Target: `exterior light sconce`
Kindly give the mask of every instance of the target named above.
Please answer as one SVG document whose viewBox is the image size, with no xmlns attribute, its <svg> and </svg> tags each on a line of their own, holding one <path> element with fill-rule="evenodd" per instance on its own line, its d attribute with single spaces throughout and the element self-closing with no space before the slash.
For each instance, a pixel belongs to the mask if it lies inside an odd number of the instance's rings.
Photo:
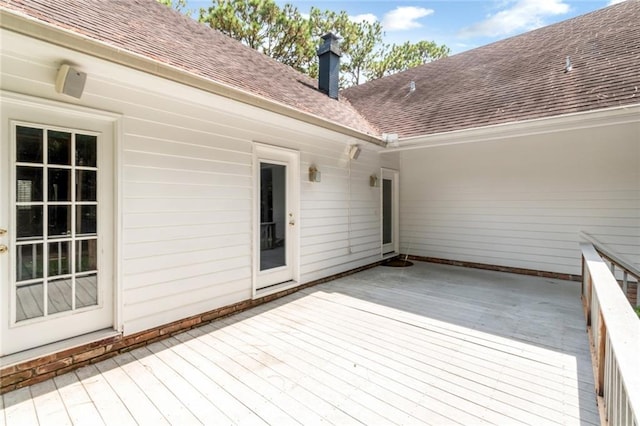
<svg viewBox="0 0 640 426">
<path fill-rule="evenodd" d="M 311 165 L 309 168 L 309 181 L 312 182 L 321 182 L 321 172 L 317 169 L 315 165 Z"/>
<path fill-rule="evenodd" d="M 349 156 L 351 160 L 356 160 L 359 156 L 361 152 L 361 147 L 360 149 L 359 145 L 351 145 L 349 149 Z"/>
<path fill-rule="evenodd" d="M 372 187 L 379 187 L 379 180 L 377 175 L 375 174 L 374 174 L 369 177 L 369 186 Z"/>
</svg>

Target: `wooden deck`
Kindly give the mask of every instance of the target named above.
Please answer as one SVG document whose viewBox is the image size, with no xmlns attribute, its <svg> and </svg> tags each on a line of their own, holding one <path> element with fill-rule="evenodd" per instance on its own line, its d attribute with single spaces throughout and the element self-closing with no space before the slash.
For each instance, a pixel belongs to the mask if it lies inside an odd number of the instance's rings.
<svg viewBox="0 0 640 426">
<path fill-rule="evenodd" d="M 371 424 L 531 424 L 599 424 L 590 356 L 577 283 L 422 263 L 406 268 L 379 267 L 306 290 L 240 314 L 39 384 L 3 395 L 0 422 L 8 426 L 30 424 L 154 424 Z"/>
</svg>

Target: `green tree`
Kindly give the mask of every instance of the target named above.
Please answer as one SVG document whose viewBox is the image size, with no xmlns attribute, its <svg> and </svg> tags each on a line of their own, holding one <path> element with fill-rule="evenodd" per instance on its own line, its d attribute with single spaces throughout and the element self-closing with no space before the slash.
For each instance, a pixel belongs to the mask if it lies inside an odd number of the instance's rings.
<svg viewBox="0 0 640 426">
<path fill-rule="evenodd" d="M 407 42 L 400 45 L 383 45 L 384 32 L 380 22 L 355 21 L 344 11 L 336 12 L 312 7 L 308 17 L 304 17 L 296 7 L 290 4 L 279 7 L 274 0 L 212 0 L 211 6 L 199 10 L 199 21 L 263 53 L 312 77 L 317 79 L 318 65 L 316 53 L 322 42 L 321 36 L 331 31 L 341 38 L 340 46 L 342 52 L 340 86 L 344 88 L 397 72 L 447 56 L 450 48 L 431 41 Z M 159 2 L 189 15 L 186 0 L 158 0 Z"/>
<path fill-rule="evenodd" d="M 367 69 L 366 74 L 367 79 L 375 79 L 402 71 L 448 56 L 450 49 L 444 45 L 438 46 L 434 41 L 420 41 L 416 43 L 406 42 L 400 45 L 384 45 L 381 49 L 377 56 L 378 58 L 370 63 Z"/>
<path fill-rule="evenodd" d="M 289 4 L 280 9 L 273 0 L 213 0 L 212 5 L 207 9 L 200 9 L 199 20 L 229 36 L 283 63 L 305 72 L 308 65 L 308 59 L 312 54 L 313 48 L 311 42 L 309 24 L 308 20 L 304 19 L 297 8 Z"/>
<path fill-rule="evenodd" d="M 326 10 L 325 11 L 312 7 L 310 11 L 309 21 L 314 45 L 318 48 L 322 41 L 320 37 L 330 31 L 341 38 L 340 46 L 342 51 L 341 64 L 341 88 L 359 84 L 364 80 L 365 72 L 375 58 L 375 47 L 382 42 L 382 25 L 378 22 L 371 23 L 366 21 L 354 22 L 345 11 L 337 12 Z M 317 76 L 317 67 L 310 66 L 312 78 Z M 314 56 L 310 60 L 316 63 Z"/>
<path fill-rule="evenodd" d="M 187 1 L 185 0 L 156 0 L 160 3 L 171 8 L 173 8 L 178 11 L 185 14 L 190 15 L 190 11 L 187 10 Z"/>
</svg>

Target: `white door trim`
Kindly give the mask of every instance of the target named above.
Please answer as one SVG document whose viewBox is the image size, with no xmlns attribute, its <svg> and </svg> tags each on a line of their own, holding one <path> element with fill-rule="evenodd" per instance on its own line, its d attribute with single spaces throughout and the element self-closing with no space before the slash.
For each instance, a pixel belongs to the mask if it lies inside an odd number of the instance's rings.
<svg viewBox="0 0 640 426">
<path fill-rule="evenodd" d="M 109 294 L 111 314 L 111 329 L 122 330 L 122 294 L 119 258 L 121 240 L 121 220 L 118 213 L 121 202 L 121 190 L 118 178 L 120 174 L 119 170 L 121 130 L 121 115 L 61 102 L 48 100 L 6 91 L 0 91 L 0 111 L 2 111 L 2 133 L 0 137 L 3 146 L 0 150 L 0 154 L 8 155 L 15 148 L 11 146 L 13 140 L 12 135 L 14 126 L 10 123 L 18 122 L 40 124 L 48 128 L 71 128 L 81 132 L 95 133 L 96 131 L 104 135 L 109 147 L 107 154 L 109 158 L 108 165 L 109 170 L 98 170 L 102 177 L 98 182 L 109 194 L 111 206 L 101 206 L 99 214 L 109 215 L 109 230 L 102 233 L 108 233 L 105 237 L 111 239 L 108 257 L 110 257 L 112 274 L 109 280 L 111 284 Z M 13 173 L 13 162 L 10 158 L 0 158 L 3 163 L 10 166 L 0 172 L 0 196 L 3 202 L 11 200 L 10 195 L 15 191 L 8 185 L 12 185 L 10 177 Z M 12 230 L 15 212 L 8 210 L 0 215 L 0 228 Z M 4 303 L 0 307 L 0 316 L 7 321 L 14 310 Z M 9 262 L 13 255 L 4 254 L 0 260 L 0 270 L 8 270 Z M 10 247 L 15 246 L 15 234 L 0 241 Z M 6 348 L 0 338 L 0 354 L 6 354 L 10 347 Z M 11 288 L 10 282 L 2 286 L 2 292 Z M 0 279 L 12 279 L 9 274 L 5 274 Z"/>
<path fill-rule="evenodd" d="M 382 258 L 391 257 L 399 254 L 399 171 L 397 170 L 385 168 L 381 168 L 380 199 L 380 220 L 381 254 Z M 392 180 L 392 242 L 388 244 L 384 244 L 383 229 L 384 224 L 383 193 L 384 182 L 385 178 Z"/>
<path fill-rule="evenodd" d="M 260 297 L 297 286 L 300 280 L 300 272 L 299 268 L 300 260 L 300 157 L 299 151 L 257 142 L 253 142 L 253 196 L 252 229 L 252 298 Z M 287 257 L 291 264 L 291 273 L 287 280 L 280 285 L 270 286 L 260 289 L 260 164 L 261 160 L 273 161 L 275 163 L 287 164 L 287 207 L 295 224 L 288 227 L 287 243 L 286 247 L 290 250 Z"/>
</svg>

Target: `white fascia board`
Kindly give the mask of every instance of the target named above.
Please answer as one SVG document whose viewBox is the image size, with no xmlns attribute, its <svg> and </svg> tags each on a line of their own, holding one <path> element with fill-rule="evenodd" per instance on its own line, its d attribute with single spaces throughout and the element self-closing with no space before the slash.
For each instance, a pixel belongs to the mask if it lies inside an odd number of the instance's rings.
<svg viewBox="0 0 640 426">
<path fill-rule="evenodd" d="M 30 16 L 4 8 L 0 4 L 0 27 L 19 34 L 25 35 L 131 68 L 196 88 L 304 122 L 337 132 L 349 137 L 383 147 L 385 143 L 381 138 L 292 107 L 283 103 L 263 97 L 241 89 L 188 72 L 180 68 L 154 60 L 145 56 L 115 47 L 106 43 L 38 20 Z"/>
<path fill-rule="evenodd" d="M 552 117 L 502 124 L 406 138 L 401 138 L 398 142 L 398 147 L 388 147 L 384 152 L 393 152 L 450 145 L 492 141 L 520 137 L 607 126 L 631 123 L 640 123 L 640 103 L 626 106 L 616 107 L 584 112 L 574 113 Z"/>
</svg>

